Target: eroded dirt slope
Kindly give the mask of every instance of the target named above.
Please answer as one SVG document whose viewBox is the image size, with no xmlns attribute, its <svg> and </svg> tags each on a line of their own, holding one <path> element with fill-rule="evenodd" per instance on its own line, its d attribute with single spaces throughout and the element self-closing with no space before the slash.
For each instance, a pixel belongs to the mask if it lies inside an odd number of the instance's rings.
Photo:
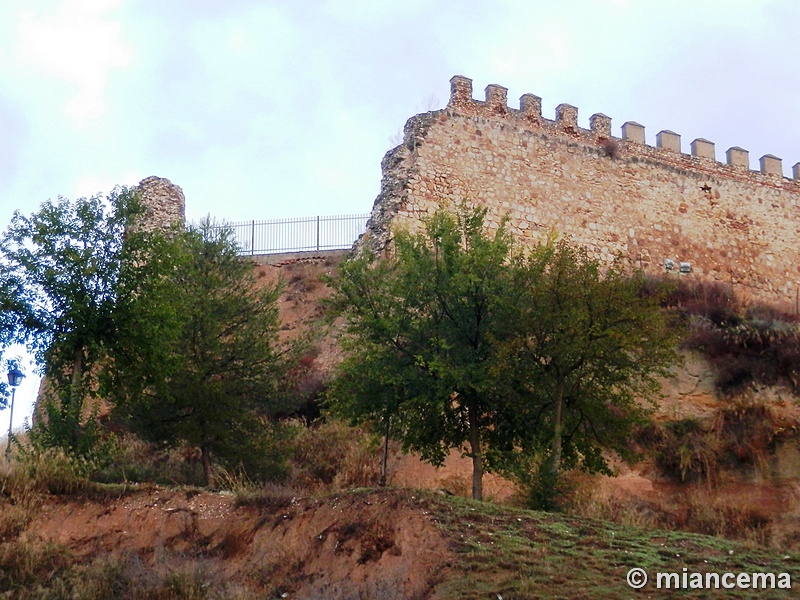
<svg viewBox="0 0 800 600">
<path fill-rule="evenodd" d="M 199 563 L 221 581 L 238 581 L 244 588 L 261 589 L 292 598 L 430 598 L 451 556 L 446 540 L 412 491 L 345 493 L 321 499 L 281 499 L 277 502 L 264 501 L 239 505 L 231 494 L 153 489 L 138 491 L 112 500 L 62 499 L 47 504 L 22 535 L 21 541 L 37 544 L 52 542 L 65 546 L 85 561 L 101 558 L 138 557 L 151 569 L 170 568 L 189 562 Z"/>
</svg>

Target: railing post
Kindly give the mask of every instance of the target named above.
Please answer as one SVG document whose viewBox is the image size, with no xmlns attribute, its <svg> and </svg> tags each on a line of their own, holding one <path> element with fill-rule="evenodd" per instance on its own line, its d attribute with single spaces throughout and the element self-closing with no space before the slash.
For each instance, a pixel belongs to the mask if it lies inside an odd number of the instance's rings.
<svg viewBox="0 0 800 600">
<path fill-rule="evenodd" d="M 251 241 L 251 255 L 255 255 L 255 220 L 252 220 Z"/>
<path fill-rule="evenodd" d="M 316 222 L 316 251 L 319 252 L 320 250 L 320 217 L 318 214 Z"/>
</svg>

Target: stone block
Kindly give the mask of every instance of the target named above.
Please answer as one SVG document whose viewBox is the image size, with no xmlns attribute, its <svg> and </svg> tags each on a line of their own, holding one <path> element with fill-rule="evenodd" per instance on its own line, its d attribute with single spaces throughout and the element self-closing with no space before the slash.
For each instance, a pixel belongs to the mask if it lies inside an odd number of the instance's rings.
<svg viewBox="0 0 800 600">
<path fill-rule="evenodd" d="M 449 105 L 452 106 L 460 106 L 472 102 L 472 80 L 466 77 L 456 75 L 450 79 L 451 91 Z"/>
<path fill-rule="evenodd" d="M 487 106 L 492 113 L 506 113 L 508 109 L 507 104 L 507 88 L 494 84 L 490 84 L 485 89 L 485 99 Z"/>
<path fill-rule="evenodd" d="M 691 154 L 696 157 L 711 160 L 716 160 L 715 155 L 715 147 L 714 143 L 702 138 L 698 138 L 691 142 Z"/>
<path fill-rule="evenodd" d="M 749 170 L 750 167 L 749 162 L 749 152 L 743 148 L 737 147 L 731 147 L 726 152 L 727 164 Z"/>
<path fill-rule="evenodd" d="M 142 180 L 136 188 L 144 209 L 144 214 L 137 226 L 147 231 L 161 229 L 165 230 L 175 224 L 183 224 L 185 217 L 185 197 L 181 188 L 164 178 L 152 176 Z"/>
<path fill-rule="evenodd" d="M 577 107 L 565 103 L 561 103 L 556 108 L 556 120 L 562 129 L 573 132 L 578 130 L 577 117 L 578 119 L 578 111 Z"/>
<path fill-rule="evenodd" d="M 598 138 L 611 138 L 611 126 L 612 122 L 611 118 L 601 113 L 596 113 L 590 117 L 590 128 Z"/>
<path fill-rule="evenodd" d="M 628 121 L 622 125 L 622 138 L 637 143 L 645 144 L 645 127 L 638 123 L 632 121 Z"/>
<path fill-rule="evenodd" d="M 532 94 L 525 94 L 520 97 L 520 110 L 524 117 L 535 120 L 540 120 L 542 115 L 542 99 L 539 97 Z"/>
<path fill-rule="evenodd" d="M 681 152 L 681 146 L 680 135 L 674 132 L 668 130 L 664 130 L 659 132 L 656 137 L 657 147 L 666 150 L 679 153 Z"/>
<path fill-rule="evenodd" d="M 760 168 L 762 173 L 768 175 L 781 177 L 783 176 L 782 165 L 782 159 L 773 155 L 766 154 L 760 158 Z"/>
</svg>

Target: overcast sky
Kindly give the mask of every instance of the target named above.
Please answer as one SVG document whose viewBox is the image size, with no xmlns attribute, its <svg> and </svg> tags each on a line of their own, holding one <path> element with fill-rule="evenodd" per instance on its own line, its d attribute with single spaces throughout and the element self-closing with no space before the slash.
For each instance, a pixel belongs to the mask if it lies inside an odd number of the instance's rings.
<svg viewBox="0 0 800 600">
<path fill-rule="evenodd" d="M 731 145 L 749 149 L 752 169 L 764 153 L 782 157 L 786 176 L 800 159 L 800 3 L 796 0 L 490 0 L 453 2 L 414 0 L 317 1 L 211 0 L 1 0 L 0 5 L 0 226 L 5 229 L 15 208 L 30 214 L 46 199 L 106 194 L 115 184 L 134 185 L 151 174 L 167 178 L 185 190 L 188 218 L 195 220 L 208 214 L 227 221 L 368 212 L 379 190 L 381 157 L 396 142 L 405 120 L 414 114 L 446 105 L 452 75 L 472 77 L 477 99 L 490 82 L 508 87 L 511 106 L 523 92 L 542 96 L 544 116 L 553 118 L 555 105 L 566 102 L 579 107 L 579 123 L 588 128 L 588 116 L 599 111 L 613 118 L 614 136 L 625 121 L 637 121 L 646 127 L 648 144 L 662 128 L 681 133 L 685 153 L 695 137 L 715 141 L 719 161 Z M 27 413 L 18 408 L 15 422 Z"/>
</svg>

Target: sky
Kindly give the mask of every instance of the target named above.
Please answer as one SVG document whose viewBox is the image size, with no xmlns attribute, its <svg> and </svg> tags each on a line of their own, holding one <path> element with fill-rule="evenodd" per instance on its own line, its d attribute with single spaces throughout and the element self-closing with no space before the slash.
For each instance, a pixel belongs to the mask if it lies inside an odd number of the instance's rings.
<svg viewBox="0 0 800 600">
<path fill-rule="evenodd" d="M 612 117 L 614 136 L 626 120 L 644 124 L 650 145 L 664 128 L 681 134 L 684 153 L 696 137 L 715 141 L 718 161 L 732 145 L 749 149 L 752 169 L 764 153 L 782 157 L 785 176 L 800 159 L 800 37 L 800 3 L 795 0 L 503 0 L 488 1 L 380 0 L 1 0 L 0 5 L 0 231 L 5 229 L 15 209 L 29 215 L 45 200 L 107 194 L 116 184 L 132 186 L 151 174 L 167 178 L 185 190 L 187 218 L 195 221 L 207 215 L 229 221 L 369 212 L 380 188 L 380 163 L 384 153 L 399 142 L 404 122 L 414 114 L 444 107 L 449 96 L 449 79 L 457 74 L 472 78 L 478 100 L 489 83 L 506 86 L 512 107 L 524 92 L 542 96 L 544 117 L 554 118 L 555 105 L 566 102 L 579 108 L 579 123 L 587 128 L 589 115 L 600 112 Z M 14 426 L 29 414 L 37 383 L 32 374 L 18 391 Z M 0 413 L 0 431 L 7 427 L 8 417 Z"/>
</svg>

